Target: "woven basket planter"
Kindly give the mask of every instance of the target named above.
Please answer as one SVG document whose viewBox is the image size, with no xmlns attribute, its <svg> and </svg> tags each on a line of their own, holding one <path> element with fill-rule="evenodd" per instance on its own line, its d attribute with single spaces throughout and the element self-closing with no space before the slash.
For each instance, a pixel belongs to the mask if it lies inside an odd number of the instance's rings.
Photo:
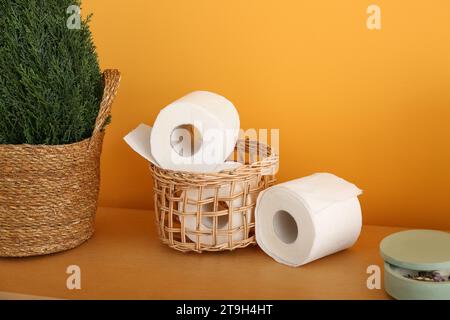
<svg viewBox="0 0 450 320">
<path fill-rule="evenodd" d="M 278 164 L 278 156 L 272 154 L 270 147 L 246 140 L 238 142 L 235 149 L 234 158 L 245 165 L 237 169 L 210 174 L 202 174 L 165 170 L 153 164 L 149 165 L 153 180 L 155 214 L 160 239 L 163 243 L 174 249 L 184 252 L 194 251 L 199 253 L 210 251 L 222 251 L 243 248 L 256 243 L 255 238 L 254 210 L 258 193 L 275 183 L 274 173 Z"/>
<path fill-rule="evenodd" d="M 100 166 L 100 157 L 104 135 L 103 128 L 111 110 L 111 106 L 120 82 L 120 73 L 116 70 L 107 70 L 103 73 L 105 86 L 103 98 L 92 137 L 77 143 L 57 146 L 37 145 L 0 145 L 0 257 L 22 257 L 48 254 L 66 250 L 76 247 L 91 237 L 94 232 L 94 223 L 99 190 Z"/>
</svg>

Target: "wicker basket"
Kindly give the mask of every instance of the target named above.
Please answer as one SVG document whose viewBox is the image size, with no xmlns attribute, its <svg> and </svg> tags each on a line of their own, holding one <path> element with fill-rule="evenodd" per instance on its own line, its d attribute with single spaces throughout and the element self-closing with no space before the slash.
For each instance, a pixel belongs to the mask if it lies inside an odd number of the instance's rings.
<svg viewBox="0 0 450 320">
<path fill-rule="evenodd" d="M 246 140 L 237 142 L 234 154 L 234 159 L 246 164 L 237 169 L 210 174 L 202 174 L 165 170 L 151 163 L 150 170 L 153 178 L 155 211 L 160 240 L 170 247 L 183 252 L 193 251 L 197 252 L 233 250 L 239 248 L 243 248 L 256 243 L 255 238 L 254 210 L 258 193 L 275 183 L 275 174 L 278 163 L 278 156 L 272 154 L 270 147 L 251 141 Z"/>
<path fill-rule="evenodd" d="M 92 137 L 77 143 L 57 146 L 35 145 L 0 145 L 0 257 L 22 257 L 49 254 L 73 248 L 79 245 L 91 237 L 94 231 L 94 224 L 99 188 L 100 157 L 104 135 L 103 127 L 110 114 L 111 107 L 120 81 L 120 73 L 116 70 L 107 70 L 103 73 L 105 85 L 104 94 Z"/>
</svg>

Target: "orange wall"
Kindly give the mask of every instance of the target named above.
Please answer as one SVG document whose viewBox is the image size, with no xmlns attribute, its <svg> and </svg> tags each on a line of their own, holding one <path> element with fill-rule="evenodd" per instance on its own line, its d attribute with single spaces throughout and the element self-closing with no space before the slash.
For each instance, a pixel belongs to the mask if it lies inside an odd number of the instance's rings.
<svg viewBox="0 0 450 320">
<path fill-rule="evenodd" d="M 152 205 L 151 181 L 146 162 L 128 148 L 122 140 L 123 136 L 141 122 L 152 123 L 161 107 L 192 90 L 201 89 L 217 92 L 231 99 L 239 110 L 243 128 L 281 128 L 281 164 L 279 180 L 284 181 L 320 171 L 332 172 L 353 182 L 366 191 L 361 198 L 365 223 L 450 229 L 450 4 L 449 0 L 419 1 L 374 1 L 382 9 L 382 31 L 369 31 L 366 27 L 366 8 L 373 1 L 349 0 L 342 1 L 258 0 L 144 0 L 122 1 L 85 0 L 83 13 L 94 12 L 92 28 L 103 68 L 116 67 L 123 71 L 123 80 L 113 113 L 113 123 L 108 129 L 102 161 L 101 205 L 150 209 Z"/>
</svg>

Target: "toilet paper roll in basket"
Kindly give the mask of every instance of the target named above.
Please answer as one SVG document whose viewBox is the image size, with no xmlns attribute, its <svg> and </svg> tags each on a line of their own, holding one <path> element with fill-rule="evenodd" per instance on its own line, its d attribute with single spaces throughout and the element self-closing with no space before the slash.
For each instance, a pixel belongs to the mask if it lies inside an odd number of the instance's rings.
<svg viewBox="0 0 450 320">
<path fill-rule="evenodd" d="M 259 195 L 255 213 L 256 225 L 256 239 L 258 244 L 266 253 L 277 261 L 290 266 L 299 266 L 350 247 L 355 243 L 359 236 L 362 224 L 361 208 L 357 197 L 363 192 L 352 184 L 329 173 L 319 173 L 310 176 L 274 186 L 264 191 Z"/>
<path fill-rule="evenodd" d="M 207 173 L 217 171 L 216 167 L 224 162 L 233 151 L 239 135 L 240 123 L 238 112 L 230 101 L 217 94 L 205 91 L 195 91 L 181 98 L 161 110 L 154 124 L 151 136 L 151 145 L 152 153 L 156 161 L 162 168 L 171 170 Z"/>
<path fill-rule="evenodd" d="M 200 191 L 200 188 L 191 189 L 185 190 L 187 199 L 183 212 L 186 214 L 179 217 L 180 223 L 184 218 L 184 227 L 186 231 L 186 236 L 192 241 L 211 246 L 224 244 L 229 242 L 229 233 L 233 241 L 240 241 L 249 236 L 244 234 L 244 223 L 250 223 L 252 215 L 252 208 L 248 205 L 252 202 L 248 194 L 246 203 L 244 203 L 243 191 L 243 183 L 235 183 L 234 187 L 230 184 L 223 185 L 216 188 L 205 188 Z M 212 216 L 208 216 L 208 211 L 214 216 L 218 216 L 217 211 L 224 211 L 223 215 L 217 217 L 217 222 L 216 235 L 211 234 L 214 228 L 214 221 Z M 218 207 L 215 211 L 214 204 L 214 200 L 217 195 L 218 202 Z M 203 214 L 199 222 L 197 214 L 200 209 Z M 231 217 L 229 212 L 230 206 L 232 209 Z M 198 204 L 199 202 L 205 204 Z"/>
</svg>

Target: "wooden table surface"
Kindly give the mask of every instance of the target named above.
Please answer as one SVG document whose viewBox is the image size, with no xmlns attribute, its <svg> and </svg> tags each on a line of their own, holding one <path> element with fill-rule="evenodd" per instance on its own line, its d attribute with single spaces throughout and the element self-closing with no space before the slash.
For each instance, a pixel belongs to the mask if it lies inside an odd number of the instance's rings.
<svg viewBox="0 0 450 320">
<path fill-rule="evenodd" d="M 379 243 L 385 236 L 403 229 L 389 227 L 365 226 L 357 244 L 352 248 L 298 268 L 289 267 L 277 263 L 255 246 L 230 252 L 212 253 L 180 253 L 161 244 L 157 236 L 153 212 L 149 211 L 109 208 L 100 208 L 97 217 L 96 233 L 88 242 L 73 250 L 48 256 L 17 259 L 0 258 L 0 298 L 16 298 L 33 296 L 72 299 L 390 299 L 384 290 L 368 290 L 366 283 L 368 276 L 366 270 L 369 265 L 378 265 L 382 268 L 383 263 L 378 252 Z M 66 270 L 69 265 L 78 265 L 81 269 L 81 290 L 68 290 L 66 286 L 67 277 Z"/>
</svg>

